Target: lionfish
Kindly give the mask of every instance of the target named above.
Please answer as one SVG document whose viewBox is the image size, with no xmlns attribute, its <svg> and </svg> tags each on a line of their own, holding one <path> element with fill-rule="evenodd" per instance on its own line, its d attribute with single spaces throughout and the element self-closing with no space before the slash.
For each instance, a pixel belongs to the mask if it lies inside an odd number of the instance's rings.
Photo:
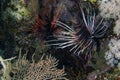
<svg viewBox="0 0 120 80">
<path fill-rule="evenodd" d="M 63 22 L 64 21 L 58 20 L 51 24 L 55 24 L 55 25 L 60 28 L 59 32 L 58 32 L 54 35 L 52 36 L 55 38 L 50 38 L 52 39 L 47 41 L 48 45 L 56 46 L 56 48 L 60 48 L 63 49 L 67 48 L 75 54 L 79 55 L 81 53 L 86 52 L 87 54 L 91 54 L 91 53 L 96 47 L 96 50 L 99 42 L 100 37 L 101 38 L 104 37 L 105 34 L 109 27 L 108 23 L 104 18 L 100 18 L 100 15 L 99 18 L 94 9 L 84 8 L 78 3 L 80 12 L 81 12 L 82 19 L 81 20 L 78 27 L 79 29 L 79 30 L 77 29 L 76 31 L 76 26 L 70 26 Z"/>
</svg>

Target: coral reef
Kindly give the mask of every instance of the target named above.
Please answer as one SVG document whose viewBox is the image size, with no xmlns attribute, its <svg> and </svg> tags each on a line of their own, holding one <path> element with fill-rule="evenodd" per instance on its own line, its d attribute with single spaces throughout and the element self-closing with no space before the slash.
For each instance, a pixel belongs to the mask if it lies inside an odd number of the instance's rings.
<svg viewBox="0 0 120 80">
<path fill-rule="evenodd" d="M 0 0 L 0 80 L 69 80 L 119 80 L 120 78 L 120 22 L 119 24 L 120 18 L 120 0 Z M 113 24 L 115 21 L 115 25 Z M 12 56 L 17 56 L 15 57 Z"/>
<path fill-rule="evenodd" d="M 120 5 L 120 1 L 118 0 L 99 0 L 99 8 L 101 12 L 100 14 L 104 17 L 111 18 L 118 18 L 116 17 L 120 18 L 120 8 L 119 10 Z"/>
<path fill-rule="evenodd" d="M 107 64 L 111 66 L 112 67 L 113 67 L 118 64 L 119 64 L 120 57 L 120 40 L 118 39 L 111 39 L 108 46 L 109 46 L 109 50 L 105 53 L 105 58 L 107 62 Z M 120 67 L 119 65 L 117 66 Z"/>
<path fill-rule="evenodd" d="M 32 63 L 26 59 L 26 54 L 22 57 L 21 58 L 21 54 L 20 54 L 18 59 L 13 63 L 7 61 L 14 59 L 14 57 L 9 59 L 5 59 L 5 60 L 0 57 L 0 62 L 2 63 L 3 67 L 3 75 L 1 77 L 2 80 L 49 80 L 47 79 L 52 80 L 69 80 L 65 77 L 66 75 L 64 71 L 64 67 L 63 69 L 57 69 L 58 61 L 57 59 L 52 57 L 52 56 L 41 57 L 41 59 L 36 63 L 35 63 L 34 59 Z M 10 75 L 12 72 L 13 76 Z"/>
<path fill-rule="evenodd" d="M 120 17 L 120 11 L 119 6 L 120 8 L 120 1 L 118 0 L 99 0 L 98 3 L 99 1 L 99 5 L 100 15 L 104 17 L 105 18 L 112 18 L 116 20 L 115 25 L 113 32 L 116 34 L 118 35 L 116 36 L 120 35 L 120 26 L 119 28 L 120 24 L 119 25 Z"/>
</svg>

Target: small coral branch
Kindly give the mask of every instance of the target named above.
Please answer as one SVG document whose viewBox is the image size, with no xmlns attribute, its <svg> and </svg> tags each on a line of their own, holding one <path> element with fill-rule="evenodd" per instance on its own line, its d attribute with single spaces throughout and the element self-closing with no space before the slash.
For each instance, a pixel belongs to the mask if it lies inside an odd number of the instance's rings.
<svg viewBox="0 0 120 80">
<path fill-rule="evenodd" d="M 4 80 L 6 80 L 10 79 L 9 73 L 11 69 L 10 70 L 11 66 L 9 62 L 10 61 L 16 58 L 17 57 L 13 57 L 8 59 L 3 59 L 0 55 L 0 61 L 3 67 L 3 77 L 0 77 Z"/>
</svg>

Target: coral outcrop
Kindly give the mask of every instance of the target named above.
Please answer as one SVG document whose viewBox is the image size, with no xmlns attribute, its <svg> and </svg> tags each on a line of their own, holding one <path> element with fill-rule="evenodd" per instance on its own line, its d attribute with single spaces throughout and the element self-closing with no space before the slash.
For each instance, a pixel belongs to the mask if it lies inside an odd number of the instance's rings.
<svg viewBox="0 0 120 80">
<path fill-rule="evenodd" d="M 105 53 L 105 58 L 107 62 L 107 64 L 111 66 L 112 67 L 114 67 L 116 65 L 120 63 L 119 59 L 120 61 L 120 40 L 116 39 L 111 39 L 108 45 L 109 46 L 109 50 Z M 120 66 L 118 65 L 118 69 Z"/>
<path fill-rule="evenodd" d="M 99 0 L 99 5 L 100 15 L 104 17 L 105 18 L 112 18 L 116 20 L 117 20 L 115 24 L 115 26 L 113 32 L 118 35 L 120 34 L 120 22 L 119 24 L 120 20 L 120 1 L 118 0 Z"/>
</svg>

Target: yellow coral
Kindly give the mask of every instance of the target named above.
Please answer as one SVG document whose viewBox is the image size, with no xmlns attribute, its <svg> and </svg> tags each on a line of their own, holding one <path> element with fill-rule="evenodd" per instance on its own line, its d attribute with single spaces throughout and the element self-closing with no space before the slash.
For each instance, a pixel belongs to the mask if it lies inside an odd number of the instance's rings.
<svg viewBox="0 0 120 80">
<path fill-rule="evenodd" d="M 24 16 L 29 16 L 30 12 L 24 7 L 22 7 L 22 8 L 18 10 L 18 14 L 19 13 Z"/>
<path fill-rule="evenodd" d="M 94 4 L 95 2 L 96 4 L 97 0 L 89 0 L 90 2 Z M 83 0 L 86 1 L 88 0 Z"/>
<path fill-rule="evenodd" d="M 93 3 L 97 2 L 97 0 L 90 0 L 91 3 Z"/>
</svg>

